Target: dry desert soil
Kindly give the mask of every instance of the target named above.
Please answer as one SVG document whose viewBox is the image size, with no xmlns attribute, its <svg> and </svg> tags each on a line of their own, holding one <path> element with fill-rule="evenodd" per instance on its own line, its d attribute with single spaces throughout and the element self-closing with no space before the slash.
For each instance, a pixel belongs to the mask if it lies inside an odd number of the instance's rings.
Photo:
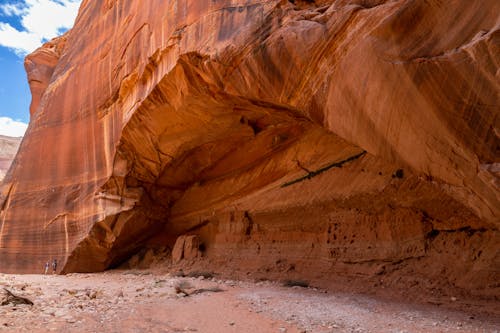
<svg viewBox="0 0 500 333">
<path fill-rule="evenodd" d="M 492 315 L 453 310 L 430 304 L 415 304 L 410 301 L 403 303 L 360 294 L 328 291 L 309 287 L 286 287 L 281 283 L 268 281 L 254 282 L 225 280 L 214 277 L 181 277 L 153 270 L 113 270 L 102 273 L 90 274 L 46 275 L 14 275 L 0 274 L 0 288 L 6 288 L 14 294 L 30 299 L 35 305 L 0 305 L 0 332 L 198 332 L 215 333 L 236 332 L 240 333 L 277 332 L 359 332 L 500 332 L 500 318 Z"/>
</svg>

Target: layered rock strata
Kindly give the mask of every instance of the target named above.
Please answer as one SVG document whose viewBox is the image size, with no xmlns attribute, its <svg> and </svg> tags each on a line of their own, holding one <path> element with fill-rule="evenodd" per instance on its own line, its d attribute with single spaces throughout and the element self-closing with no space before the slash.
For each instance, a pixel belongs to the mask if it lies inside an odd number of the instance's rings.
<svg viewBox="0 0 500 333">
<path fill-rule="evenodd" d="M 43 47 L 27 58 L 27 68 L 33 93 L 32 118 L 25 140 L 2 189 L 2 209 L 0 215 L 0 270 L 7 272 L 39 272 L 47 258 L 59 258 L 61 272 L 100 271 L 120 263 L 150 241 L 173 245 L 177 235 L 198 235 L 207 258 L 256 271 L 277 269 L 327 280 L 332 275 L 367 276 L 404 268 L 407 274 L 429 279 L 445 279 L 447 283 L 483 295 L 499 295 L 499 128 L 500 3 L 494 0 L 472 1 L 377 0 L 257 1 L 114 1 L 83 1 L 75 26 L 61 41 Z"/>
</svg>

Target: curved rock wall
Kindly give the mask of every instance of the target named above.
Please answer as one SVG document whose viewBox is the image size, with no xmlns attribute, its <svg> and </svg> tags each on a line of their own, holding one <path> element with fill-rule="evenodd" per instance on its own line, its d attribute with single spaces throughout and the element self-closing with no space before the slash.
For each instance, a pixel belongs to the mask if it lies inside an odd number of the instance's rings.
<svg viewBox="0 0 500 333">
<path fill-rule="evenodd" d="M 98 2 L 84 1 L 73 29 L 64 36 L 62 44 L 56 41 L 29 55 L 27 68 L 33 93 L 32 120 L 25 140 L 3 187 L 0 220 L 0 271 L 38 272 L 48 258 L 59 258 L 62 272 L 102 270 L 121 262 L 153 238 L 171 246 L 178 234 L 198 234 L 213 265 L 235 265 L 258 271 L 283 266 L 283 271 L 324 280 L 333 273 L 349 276 L 383 274 L 397 269 L 434 280 L 445 273 L 447 283 L 483 294 L 499 294 L 496 282 L 500 268 L 499 241 L 498 141 L 500 8 L 498 1 L 371 1 L 359 0 L 277 1 L 139 1 L 108 1 Z"/>
</svg>

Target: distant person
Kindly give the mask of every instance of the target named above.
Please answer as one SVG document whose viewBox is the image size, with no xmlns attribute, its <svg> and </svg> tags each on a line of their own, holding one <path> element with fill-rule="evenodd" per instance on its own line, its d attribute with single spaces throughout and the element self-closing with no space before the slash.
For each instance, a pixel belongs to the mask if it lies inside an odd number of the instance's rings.
<svg viewBox="0 0 500 333">
<path fill-rule="evenodd" d="M 50 265 L 50 263 L 48 260 L 45 264 L 44 274 L 48 274 L 49 269 Z"/>
<path fill-rule="evenodd" d="M 52 265 L 53 272 L 51 273 L 55 274 L 57 269 L 57 259 L 54 259 Z"/>
</svg>

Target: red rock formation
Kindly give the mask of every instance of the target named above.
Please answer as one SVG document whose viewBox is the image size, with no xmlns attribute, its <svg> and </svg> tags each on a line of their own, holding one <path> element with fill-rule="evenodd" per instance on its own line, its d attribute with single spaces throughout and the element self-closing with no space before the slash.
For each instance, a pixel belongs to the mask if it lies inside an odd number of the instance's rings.
<svg viewBox="0 0 500 333">
<path fill-rule="evenodd" d="M 194 259 L 198 258 L 201 254 L 199 247 L 200 247 L 198 236 L 194 235 L 184 235 L 179 237 L 176 241 L 172 250 L 172 262 L 178 262 L 184 259 Z"/>
<path fill-rule="evenodd" d="M 52 40 L 52 41 L 46 43 L 40 48 L 25 58 L 24 66 L 28 76 L 28 80 L 32 96 L 32 101 L 30 107 L 30 115 L 33 115 L 38 108 L 42 97 L 51 80 L 54 69 L 57 64 L 62 51 L 65 45 L 66 37 L 62 36 Z"/>
<path fill-rule="evenodd" d="M 363 276 L 399 271 L 416 278 L 437 279 L 445 273 L 445 282 L 484 295 L 498 294 L 499 242 L 498 139 L 500 3 L 494 0 L 406 1 L 329 0 L 305 1 L 148 1 L 83 1 L 74 29 L 66 35 L 48 86 L 31 87 L 34 95 L 32 121 L 15 166 L 2 189 L 3 203 L 0 219 L 0 271 L 38 272 L 48 258 L 60 258 L 62 272 L 102 270 L 123 261 L 152 238 L 172 245 L 178 234 L 197 234 L 205 246 L 205 255 L 213 261 L 255 271 L 277 269 L 328 281 L 330 275 Z M 32 74 L 41 66 L 47 75 L 52 71 L 41 50 L 30 56 Z"/>
<path fill-rule="evenodd" d="M 21 141 L 22 137 L 12 137 L 4 136 L 0 135 L 0 182 L 2 181 L 14 158 L 16 154 Z"/>
</svg>

